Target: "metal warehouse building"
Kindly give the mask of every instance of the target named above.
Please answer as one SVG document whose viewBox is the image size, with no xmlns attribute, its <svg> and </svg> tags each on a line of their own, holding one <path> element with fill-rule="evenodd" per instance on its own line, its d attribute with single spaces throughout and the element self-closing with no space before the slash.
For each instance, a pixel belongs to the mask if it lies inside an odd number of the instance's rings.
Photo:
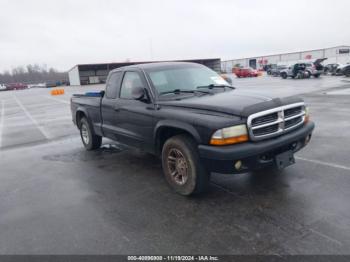
<svg viewBox="0 0 350 262">
<path fill-rule="evenodd" d="M 222 64 L 222 71 L 227 72 L 232 72 L 232 68 L 237 66 L 244 67 L 251 67 L 257 69 L 263 68 L 266 65 L 271 64 L 275 64 L 288 65 L 299 61 L 303 61 L 308 60 L 312 61 L 316 59 L 327 58 L 327 59 L 324 63 L 328 64 L 331 63 L 336 63 L 345 64 L 350 62 L 350 46 L 344 46 L 339 46 L 328 48 L 303 51 L 287 53 L 283 53 L 274 55 L 261 56 L 223 61 Z"/>
<path fill-rule="evenodd" d="M 157 61 L 150 61 L 146 62 L 128 62 L 112 63 L 90 64 L 80 64 L 75 66 L 67 72 L 69 76 L 70 85 L 82 85 L 104 83 L 106 80 L 109 72 L 114 69 L 125 66 L 146 63 L 151 63 Z M 217 72 L 220 72 L 221 68 L 221 58 L 214 58 L 212 59 L 205 59 L 183 60 L 175 60 L 181 62 L 192 62 L 202 64 L 207 66 Z M 156 62 L 162 62 L 158 61 Z M 167 61 L 162 61 L 163 62 Z"/>
</svg>

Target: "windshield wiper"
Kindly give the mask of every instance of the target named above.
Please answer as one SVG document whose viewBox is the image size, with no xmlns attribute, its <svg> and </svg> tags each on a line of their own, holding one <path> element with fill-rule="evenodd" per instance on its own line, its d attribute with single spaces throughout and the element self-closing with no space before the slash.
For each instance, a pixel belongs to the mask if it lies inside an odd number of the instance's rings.
<svg viewBox="0 0 350 262">
<path fill-rule="evenodd" d="M 235 89 L 235 87 L 229 85 L 223 84 L 208 84 L 210 85 L 198 86 L 197 89 L 206 88 L 210 89 L 219 88 L 223 88 L 225 89 L 226 87 L 231 89 Z"/>
<path fill-rule="evenodd" d="M 191 90 L 177 89 L 173 89 L 175 90 L 160 92 L 159 95 L 172 94 L 190 93 L 196 93 L 198 92 L 206 94 L 210 94 L 210 92 L 201 90 Z"/>
</svg>

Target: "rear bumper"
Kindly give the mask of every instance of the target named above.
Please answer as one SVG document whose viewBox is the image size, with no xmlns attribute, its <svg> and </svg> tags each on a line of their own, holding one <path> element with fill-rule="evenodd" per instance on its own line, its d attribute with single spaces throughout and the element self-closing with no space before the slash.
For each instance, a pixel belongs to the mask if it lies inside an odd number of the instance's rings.
<svg viewBox="0 0 350 262">
<path fill-rule="evenodd" d="M 274 164 L 274 156 L 280 153 L 290 150 L 297 152 L 307 144 L 306 140 L 311 137 L 312 132 L 314 128 L 314 123 L 310 122 L 309 123 L 298 129 L 284 135 L 264 141 L 256 142 L 250 142 L 229 146 L 220 147 L 204 145 L 199 145 L 199 152 L 202 163 L 210 172 L 225 173 L 240 173 L 263 168 Z M 234 166 L 235 162 L 241 160 L 243 164 L 241 169 L 237 170 Z"/>
<path fill-rule="evenodd" d="M 311 73 L 313 75 L 319 75 L 323 74 L 323 70 L 312 70 Z"/>
</svg>

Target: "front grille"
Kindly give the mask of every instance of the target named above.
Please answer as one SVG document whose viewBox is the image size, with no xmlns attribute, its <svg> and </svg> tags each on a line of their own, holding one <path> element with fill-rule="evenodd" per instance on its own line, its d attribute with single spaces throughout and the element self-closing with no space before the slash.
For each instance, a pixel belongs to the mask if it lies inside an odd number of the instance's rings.
<svg viewBox="0 0 350 262">
<path fill-rule="evenodd" d="M 302 112 L 302 108 L 301 106 L 299 107 L 290 108 L 285 110 L 284 111 L 284 116 L 287 117 L 288 117 L 300 114 Z"/>
<path fill-rule="evenodd" d="M 258 117 L 252 120 L 252 126 L 257 126 L 263 124 L 272 122 L 276 121 L 278 117 L 278 113 L 274 113 L 266 115 L 259 117 Z"/>
<path fill-rule="evenodd" d="M 278 131 L 279 125 L 277 124 L 273 124 L 275 125 L 271 125 L 257 129 L 253 130 L 254 137 L 255 136 L 260 136 L 276 132 Z"/>
<path fill-rule="evenodd" d="M 298 118 L 294 118 L 290 120 L 285 121 L 285 128 L 289 128 L 293 126 L 298 124 L 299 123 L 303 121 L 302 117 L 296 117 Z"/>
<path fill-rule="evenodd" d="M 276 108 L 253 114 L 248 117 L 248 127 L 250 136 L 253 141 L 256 141 L 276 136 L 282 134 L 299 126 L 304 122 L 305 116 L 305 107 L 304 103 L 297 103 Z"/>
</svg>

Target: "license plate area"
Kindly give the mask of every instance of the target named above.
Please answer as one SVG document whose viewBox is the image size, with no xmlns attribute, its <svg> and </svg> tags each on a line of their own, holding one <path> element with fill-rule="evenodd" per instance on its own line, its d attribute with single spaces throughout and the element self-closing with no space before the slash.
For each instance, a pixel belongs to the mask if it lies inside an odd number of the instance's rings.
<svg viewBox="0 0 350 262">
<path fill-rule="evenodd" d="M 275 156 L 275 163 L 278 169 L 283 169 L 295 163 L 295 159 L 294 156 L 293 151 L 289 150 L 289 151 L 284 152 Z"/>
</svg>

